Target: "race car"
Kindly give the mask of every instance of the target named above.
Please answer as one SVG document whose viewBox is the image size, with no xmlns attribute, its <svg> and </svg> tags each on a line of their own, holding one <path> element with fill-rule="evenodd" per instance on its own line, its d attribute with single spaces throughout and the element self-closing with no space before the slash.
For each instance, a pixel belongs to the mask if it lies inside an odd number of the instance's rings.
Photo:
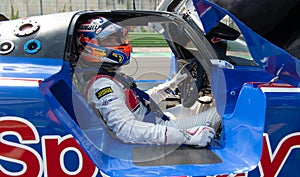
<svg viewBox="0 0 300 177">
<path fill-rule="evenodd" d="M 123 10 L 70 12 L 30 17 L 0 22 L 0 65 L 1 71 L 0 94 L 0 176 L 208 176 L 234 174 L 276 176 L 290 174 L 290 169 L 297 160 L 298 135 L 297 118 L 299 114 L 299 60 L 280 48 L 258 35 L 227 11 L 208 1 L 196 0 L 192 2 L 204 28 L 202 30 L 189 19 L 188 13 L 183 16 L 171 12 Z M 75 72 L 82 72 L 81 68 L 77 68 L 78 57 L 76 57 L 76 29 L 86 18 L 104 17 L 120 25 L 129 27 L 134 31 L 147 30 L 163 37 L 168 45 L 170 56 L 166 63 L 170 63 L 166 68 L 167 72 L 161 73 L 157 71 L 135 76 L 139 85 L 147 85 L 143 89 L 149 89 L 147 82 L 159 83 L 169 80 L 180 67 L 188 65 L 191 80 L 174 93 L 174 98 L 168 98 L 162 106 L 169 107 L 179 104 L 189 105 L 197 101 L 202 101 L 200 97 L 207 96 L 212 98 L 222 119 L 222 127 L 211 144 L 204 148 L 197 148 L 184 145 L 178 146 L 165 146 L 124 143 L 111 132 L 96 111 L 87 102 L 74 77 Z M 224 17 L 230 17 L 237 25 L 236 30 L 223 23 Z M 237 48 L 228 50 L 229 43 Z M 146 61 L 137 58 L 136 61 L 142 64 Z M 194 93 L 196 89 L 196 97 L 186 97 Z M 273 154 L 274 145 L 279 144 Z M 89 69 L 87 73 L 93 72 L 93 68 Z M 300 173 L 294 169 L 293 174 Z"/>
</svg>

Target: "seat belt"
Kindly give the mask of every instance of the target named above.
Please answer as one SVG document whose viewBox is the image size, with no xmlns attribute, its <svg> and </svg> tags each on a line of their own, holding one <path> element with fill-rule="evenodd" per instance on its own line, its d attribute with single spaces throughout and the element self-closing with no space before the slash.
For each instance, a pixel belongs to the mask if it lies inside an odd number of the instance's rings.
<svg viewBox="0 0 300 177">
<path fill-rule="evenodd" d="M 134 88 L 132 88 L 136 93 L 138 95 L 142 98 L 144 103 L 143 103 L 156 117 L 160 117 L 161 118 L 165 121 L 171 120 L 169 118 L 169 117 L 164 114 L 160 108 L 149 95 L 145 92 L 141 90 L 136 87 Z M 147 103 L 148 100 L 148 105 Z"/>
</svg>

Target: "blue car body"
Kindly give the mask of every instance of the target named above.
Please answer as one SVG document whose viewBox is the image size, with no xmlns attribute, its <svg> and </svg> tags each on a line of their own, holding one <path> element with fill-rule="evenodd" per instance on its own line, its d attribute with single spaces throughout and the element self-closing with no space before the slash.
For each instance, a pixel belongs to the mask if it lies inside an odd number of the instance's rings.
<svg viewBox="0 0 300 177">
<path fill-rule="evenodd" d="M 125 14 L 140 15 L 167 16 L 182 24 L 187 24 L 178 16 L 168 12 L 118 11 L 103 12 L 89 11 L 71 12 L 0 22 L 0 40 L 1 44 L 0 63 L 0 165 L 0 176 L 100 176 L 104 175 L 113 176 L 207 176 L 232 174 L 254 176 L 290 176 L 292 171 L 293 176 L 299 176 L 300 172 L 296 166 L 299 159 L 299 126 L 297 126 L 300 108 L 299 71 L 299 60 L 266 40 L 259 36 L 228 12 L 212 3 L 200 0 L 193 1 L 204 27 L 204 33 L 208 33 L 226 14 L 235 21 L 244 37 L 252 57 L 259 66 L 234 66 L 234 69 L 212 64 L 208 58 L 201 61 L 209 77 L 219 113 L 222 117 L 222 133 L 220 139 L 205 149 L 197 149 L 184 146 L 155 146 L 123 143 L 114 136 L 88 104 L 72 83 L 72 42 L 77 20 L 84 16 L 93 15 Z M 209 161 L 198 163 L 197 155 L 203 152 Z M 197 35 L 190 26 L 186 28 L 193 35 Z M 40 24 L 34 29 L 27 31 L 25 27 L 33 28 L 36 23 Z M 151 159 L 151 157 L 160 154 L 161 159 Z M 275 78 L 274 82 L 269 82 Z"/>
</svg>

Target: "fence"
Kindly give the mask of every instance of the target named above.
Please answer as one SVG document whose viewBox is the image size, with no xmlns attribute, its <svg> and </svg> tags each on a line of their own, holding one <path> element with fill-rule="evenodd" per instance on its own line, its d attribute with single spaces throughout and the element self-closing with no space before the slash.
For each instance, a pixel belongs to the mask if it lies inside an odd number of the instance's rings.
<svg viewBox="0 0 300 177">
<path fill-rule="evenodd" d="M 26 17 L 38 15 L 55 13 L 60 12 L 74 11 L 86 9 L 91 10 L 100 10 L 123 9 L 133 9 L 133 0 L 1 0 L 0 5 L 0 12 L 6 16 L 11 19 L 22 17 Z M 135 9 L 142 9 L 153 10 L 157 7 L 161 0 L 135 0 Z"/>
</svg>

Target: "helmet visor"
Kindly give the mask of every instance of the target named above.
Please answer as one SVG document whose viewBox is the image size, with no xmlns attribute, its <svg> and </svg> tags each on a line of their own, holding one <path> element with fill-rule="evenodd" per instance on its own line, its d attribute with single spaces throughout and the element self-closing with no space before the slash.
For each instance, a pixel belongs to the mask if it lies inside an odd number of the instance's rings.
<svg viewBox="0 0 300 177">
<path fill-rule="evenodd" d="M 102 47 L 113 47 L 120 46 L 126 44 L 126 39 L 128 39 L 128 30 L 125 28 L 120 26 L 113 23 L 110 23 L 110 24 L 101 28 L 96 31 L 98 44 Z"/>
</svg>

